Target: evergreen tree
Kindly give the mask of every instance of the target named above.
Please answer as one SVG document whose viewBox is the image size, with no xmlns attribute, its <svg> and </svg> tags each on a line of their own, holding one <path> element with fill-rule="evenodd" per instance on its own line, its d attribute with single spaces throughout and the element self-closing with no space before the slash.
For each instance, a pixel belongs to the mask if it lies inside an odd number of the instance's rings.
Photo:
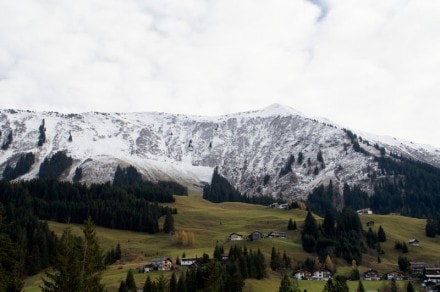
<svg viewBox="0 0 440 292">
<path fill-rule="evenodd" d="M 58 254 L 55 265 L 53 266 L 54 272 L 46 272 L 46 279 L 43 278 L 43 286 L 41 287 L 43 292 L 72 291 L 82 291 L 83 286 L 81 279 L 81 261 L 83 241 L 82 239 L 73 235 L 70 228 L 67 228 L 63 233 L 58 246 Z"/>
<path fill-rule="evenodd" d="M 126 281 L 121 281 L 118 291 L 119 292 L 129 292 L 129 291 L 125 282 Z"/>
<path fill-rule="evenodd" d="M 411 281 L 408 281 L 407 287 L 406 290 L 408 292 L 414 292 L 416 291 Z"/>
<path fill-rule="evenodd" d="M 155 292 L 155 286 L 149 275 L 148 275 L 144 284 L 143 288 L 143 292 Z"/>
<path fill-rule="evenodd" d="M 380 243 L 381 242 L 386 242 L 387 238 L 386 239 L 386 235 L 384 231 L 384 230 L 380 224 L 378 231 L 377 236 L 377 237 Z"/>
<path fill-rule="evenodd" d="M 185 281 L 185 278 L 183 272 L 179 278 L 177 286 L 177 291 L 182 292 L 187 292 Z"/>
<path fill-rule="evenodd" d="M 319 150 L 317 155 L 317 159 L 319 162 L 324 163 L 324 161 L 321 150 Z"/>
<path fill-rule="evenodd" d="M 0 202 L 0 291 L 21 291 L 23 286 L 23 282 L 20 278 L 21 262 L 20 264 L 20 250 L 18 249 L 17 244 L 13 242 L 8 234 L 4 230 L 5 226 L 4 217 L 4 211 L 3 206 Z"/>
<path fill-rule="evenodd" d="M 8 135 L 6 139 L 2 145 L 2 150 L 7 150 L 12 142 L 13 138 L 12 130 L 11 130 Z"/>
<path fill-rule="evenodd" d="M 127 287 L 128 291 L 135 292 L 137 291 L 137 287 L 135 281 L 132 269 L 129 269 L 127 273 L 125 283 Z"/>
<path fill-rule="evenodd" d="M 82 178 L 82 169 L 81 167 L 77 167 L 75 171 L 75 173 L 72 179 L 74 183 L 75 182 L 79 182 Z"/>
<path fill-rule="evenodd" d="M 163 273 L 161 273 L 155 284 L 157 291 L 164 292 L 166 292 L 168 287 L 168 282 Z"/>
<path fill-rule="evenodd" d="M 272 247 L 271 255 L 271 259 L 270 266 L 273 271 L 278 271 L 281 266 L 281 258 L 279 252 L 276 251 L 275 247 Z"/>
<path fill-rule="evenodd" d="M 170 280 L 169 287 L 169 292 L 180 292 L 177 290 L 178 286 L 176 276 L 174 272 L 173 272 Z"/>
<path fill-rule="evenodd" d="M 45 130 L 46 132 L 45 125 L 45 121 L 43 118 L 42 123 L 39 127 L 39 134 L 40 132 L 38 142 L 38 146 L 42 146 L 45 143 L 46 139 Z"/>
<path fill-rule="evenodd" d="M 313 173 L 315 176 L 319 174 L 319 169 L 316 165 L 313 172 Z"/>
<path fill-rule="evenodd" d="M 365 292 L 365 289 L 361 280 L 358 281 L 358 286 L 356 292 Z"/>
<path fill-rule="evenodd" d="M 433 238 L 436 236 L 438 228 L 437 224 L 437 220 L 435 220 L 431 218 L 428 218 L 425 227 L 425 233 L 427 237 L 431 237 Z"/>
<path fill-rule="evenodd" d="M 289 220 L 287 229 L 290 230 L 295 230 L 294 225 L 291 217 Z"/>
<path fill-rule="evenodd" d="M 224 249 L 223 246 L 217 244 L 215 247 L 213 256 L 215 260 L 221 261 L 222 259 L 222 254 L 224 253 Z"/>
<path fill-rule="evenodd" d="M 104 289 L 103 285 L 100 283 L 102 275 L 102 271 L 106 268 L 103 264 L 103 254 L 101 249 L 99 245 L 94 224 L 90 217 L 85 221 L 83 229 L 82 230 L 84 235 L 84 246 L 82 252 L 83 254 L 82 261 L 81 281 L 83 282 L 84 291 L 103 291 Z"/>
<path fill-rule="evenodd" d="M 281 177 L 291 172 L 292 172 L 292 166 L 295 161 L 294 155 L 290 155 L 283 168 L 280 170 L 279 177 Z"/>
<path fill-rule="evenodd" d="M 402 253 L 408 253 L 409 249 L 408 251 L 408 247 L 406 243 L 404 242 L 403 241 L 402 248 Z"/>
<path fill-rule="evenodd" d="M 298 286 L 293 283 L 292 282 L 287 274 L 285 274 L 282 279 L 280 285 L 278 292 L 300 292 L 300 290 Z"/>
<path fill-rule="evenodd" d="M 334 289 L 336 289 L 332 279 L 330 278 L 326 283 L 324 287 L 323 292 L 338 292 L 338 291 Z"/>
<path fill-rule="evenodd" d="M 318 236 L 318 229 L 316 221 L 310 211 L 308 211 L 305 221 L 303 229 L 301 235 L 303 249 L 307 252 L 312 252 L 315 248 L 317 242 Z"/>
<path fill-rule="evenodd" d="M 400 270 L 404 272 L 407 272 L 409 270 L 410 266 L 410 262 L 408 258 L 404 256 L 399 256 L 398 259 L 398 265 Z"/>
<path fill-rule="evenodd" d="M 168 212 L 165 217 L 165 219 L 163 227 L 163 231 L 166 233 L 170 233 L 174 232 L 174 220 L 172 215 L 171 212 Z"/>
<path fill-rule="evenodd" d="M 323 231 L 325 236 L 329 237 L 330 238 L 334 237 L 335 233 L 335 219 L 333 214 L 329 209 L 326 213 L 322 226 Z"/>
<path fill-rule="evenodd" d="M 298 153 L 298 158 L 297 163 L 300 165 L 303 163 L 304 157 L 303 153 L 301 152 Z"/>
<path fill-rule="evenodd" d="M 282 261 L 282 265 L 284 269 L 290 269 L 291 267 L 291 261 L 290 257 L 287 256 L 286 251 L 284 251 L 283 254 Z"/>
<path fill-rule="evenodd" d="M 42 291 L 46 292 L 53 291 L 88 291 L 97 292 L 104 291 L 104 286 L 100 283 L 101 277 L 101 273 L 104 268 L 103 261 L 103 256 L 96 237 L 96 232 L 93 223 L 90 218 L 85 223 L 82 229 L 84 238 L 76 237 L 72 235 L 70 228 L 65 230 L 59 244 L 57 261 L 53 268 L 55 272 L 50 272 L 46 273 L 47 279 L 43 279 L 43 284 Z"/>
<path fill-rule="evenodd" d="M 122 256 L 122 253 L 120 244 L 119 241 L 115 249 L 115 260 L 120 260 Z"/>
<path fill-rule="evenodd" d="M 391 281 L 391 283 L 390 292 L 397 292 L 398 290 L 396 282 L 397 281 L 393 278 Z"/>
</svg>

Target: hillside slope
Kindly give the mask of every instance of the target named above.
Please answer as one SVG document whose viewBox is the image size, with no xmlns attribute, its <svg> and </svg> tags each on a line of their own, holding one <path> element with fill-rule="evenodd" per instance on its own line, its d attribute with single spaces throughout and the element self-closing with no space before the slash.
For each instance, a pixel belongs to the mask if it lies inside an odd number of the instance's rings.
<svg viewBox="0 0 440 292">
<path fill-rule="evenodd" d="M 372 154 L 368 156 L 354 150 L 351 141 L 344 130 L 328 123 L 309 118 L 290 108 L 276 104 L 262 110 L 215 117 L 190 116 L 160 113 L 102 113 L 64 114 L 52 112 L 41 112 L 0 110 L 0 125 L 2 146 L 12 131 L 12 142 L 6 150 L 0 150 L 0 177 L 7 164 L 14 166 L 21 155 L 28 152 L 35 153 L 36 160 L 30 171 L 18 179 L 30 179 L 38 176 L 39 166 L 45 157 L 49 157 L 58 151 L 64 151 L 75 160 L 73 165 L 60 179 L 71 180 L 77 167 L 81 167 L 83 183 L 111 181 L 117 165 L 133 165 L 149 180 L 171 180 L 197 187 L 210 182 L 214 167 L 218 166 L 220 173 L 242 192 L 251 195 L 265 194 L 273 196 L 304 197 L 314 187 L 331 179 L 337 183 L 361 184 L 364 189 L 371 191 L 370 176 L 379 175 L 374 156 L 380 156 L 380 152 L 374 144 L 385 148 L 387 153 L 394 152 L 440 167 L 440 150 L 392 138 L 363 134 L 364 139 L 358 138 L 362 148 Z M 38 146 L 40 131 L 44 119 L 46 142 Z M 291 156 L 295 159 L 286 175 L 279 176 Z M 324 164 L 316 158 L 321 150 Z M 304 158 L 299 162 L 301 153 Z"/>
</svg>

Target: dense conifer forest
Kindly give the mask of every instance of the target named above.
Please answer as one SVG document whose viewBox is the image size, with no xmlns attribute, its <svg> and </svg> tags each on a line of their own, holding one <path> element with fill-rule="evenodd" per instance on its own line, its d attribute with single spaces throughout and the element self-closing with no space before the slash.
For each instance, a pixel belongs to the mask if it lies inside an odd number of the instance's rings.
<svg viewBox="0 0 440 292">
<path fill-rule="evenodd" d="M 243 202 L 247 203 L 256 204 L 268 205 L 276 201 L 274 198 L 269 196 L 260 196 L 250 197 L 246 195 L 241 194 L 238 190 L 231 185 L 228 180 L 221 175 L 218 171 L 218 168 L 215 168 L 210 185 L 206 185 L 203 190 L 203 198 L 207 200 L 215 203 L 226 202 Z"/>
</svg>

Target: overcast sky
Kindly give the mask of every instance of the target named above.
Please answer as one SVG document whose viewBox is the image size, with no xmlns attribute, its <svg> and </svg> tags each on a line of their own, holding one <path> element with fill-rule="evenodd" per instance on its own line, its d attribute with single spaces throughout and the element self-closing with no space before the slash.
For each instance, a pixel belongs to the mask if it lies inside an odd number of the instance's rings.
<svg viewBox="0 0 440 292">
<path fill-rule="evenodd" d="M 274 103 L 285 104 L 311 116 L 322 116 L 344 126 L 369 132 L 394 136 L 440 147 L 440 0 L 328 0 L 174 0 L 0 0 L 0 108 L 11 108 L 68 112 L 103 111 L 153 111 L 205 115 L 215 115 L 261 108 Z"/>
</svg>

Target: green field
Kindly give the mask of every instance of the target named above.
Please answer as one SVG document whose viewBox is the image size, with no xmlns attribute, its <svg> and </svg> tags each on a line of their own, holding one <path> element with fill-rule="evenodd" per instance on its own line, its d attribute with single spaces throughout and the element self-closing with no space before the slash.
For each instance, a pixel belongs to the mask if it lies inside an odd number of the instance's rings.
<svg viewBox="0 0 440 292">
<path fill-rule="evenodd" d="M 174 259 L 185 251 L 186 257 L 201 256 L 204 252 L 212 256 L 214 248 L 217 243 L 223 243 L 227 252 L 231 243 L 226 240 L 229 234 L 236 232 L 245 235 L 257 230 L 266 234 L 272 231 L 286 231 L 289 218 L 295 219 L 300 230 L 307 212 L 299 210 L 288 210 L 270 209 L 263 206 L 240 203 L 228 203 L 214 204 L 195 196 L 176 197 L 176 202 L 169 205 L 178 209 L 178 214 L 174 216 L 176 230 L 184 230 L 194 232 L 197 244 L 192 248 L 183 248 L 174 245 L 170 235 L 162 234 L 155 235 L 96 227 L 101 246 L 104 250 L 108 250 L 119 242 L 122 248 L 123 256 L 121 261 L 110 266 L 103 274 L 103 282 L 109 291 L 116 291 L 121 280 L 125 279 L 126 272 L 149 262 L 152 258 L 166 256 Z M 365 229 L 365 223 L 373 219 L 375 231 L 381 224 L 386 233 L 388 241 L 382 244 L 385 254 L 381 256 L 382 262 L 378 265 L 376 254 L 363 255 L 363 264 L 359 268 L 361 272 L 373 267 L 383 273 L 398 269 L 397 260 L 400 253 L 393 249 L 396 240 L 407 242 L 411 238 L 418 238 L 422 244 L 418 247 L 409 247 L 409 253 L 405 255 L 412 260 L 431 262 L 440 262 L 440 239 L 427 238 L 424 234 L 425 220 L 392 215 L 364 215 L 360 217 Z M 274 245 L 278 250 L 285 251 L 294 260 L 303 260 L 314 255 L 304 253 L 301 246 L 299 230 L 287 232 L 287 239 L 267 239 L 251 242 L 241 242 L 237 244 L 246 244 L 248 248 L 255 249 L 260 248 L 267 258 L 267 264 L 269 264 L 271 250 Z M 278 289 L 280 278 L 277 273 L 269 273 L 269 277 L 263 281 L 247 280 L 244 291 L 274 291 Z M 25 291 L 39 291 L 42 274 L 26 279 L 25 284 Z M 321 291 L 325 282 L 313 281 L 300 281 L 301 288 L 310 291 Z M 335 263 L 338 267 L 338 274 L 346 274 L 350 272 L 350 268 L 344 260 L 338 258 Z M 68 225 L 49 221 L 50 228 L 59 235 Z M 135 278 L 138 286 L 142 286 L 148 274 L 135 273 Z M 368 282 L 365 286 L 368 290 L 380 288 L 384 283 L 379 282 Z M 75 233 L 80 234 L 80 225 L 70 225 Z M 159 271 L 149 274 L 154 278 L 160 276 Z M 357 287 L 357 282 L 349 284 L 352 291 Z"/>
</svg>

